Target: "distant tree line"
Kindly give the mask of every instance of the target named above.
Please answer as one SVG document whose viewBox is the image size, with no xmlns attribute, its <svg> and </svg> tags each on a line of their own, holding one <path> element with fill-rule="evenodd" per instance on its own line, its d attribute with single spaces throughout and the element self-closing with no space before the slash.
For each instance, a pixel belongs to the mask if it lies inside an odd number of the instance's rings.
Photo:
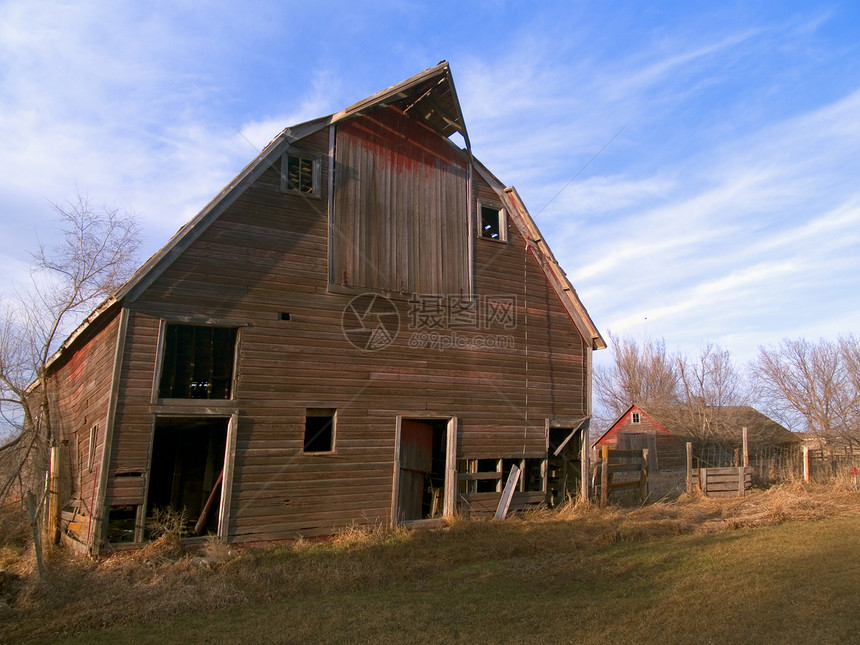
<svg viewBox="0 0 860 645">
<path fill-rule="evenodd" d="M 671 412 L 676 422 L 694 437 L 704 439 L 719 437 L 725 417 L 720 411 L 728 407 L 751 405 L 791 430 L 808 432 L 825 439 L 846 444 L 852 451 L 860 446 L 860 342 L 852 333 L 832 340 L 783 339 L 776 346 L 760 347 L 757 358 L 741 368 L 733 360 L 729 351 L 711 343 L 705 344 L 694 358 L 667 351 L 664 339 L 641 339 L 610 334 L 611 365 L 595 367 L 593 385 L 597 413 L 594 425 L 605 429 L 632 404 Z"/>
</svg>

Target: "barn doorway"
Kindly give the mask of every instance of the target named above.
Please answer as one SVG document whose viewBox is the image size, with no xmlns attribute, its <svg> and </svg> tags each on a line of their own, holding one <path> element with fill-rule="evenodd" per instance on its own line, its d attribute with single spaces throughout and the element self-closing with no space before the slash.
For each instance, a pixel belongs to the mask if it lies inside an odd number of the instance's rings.
<svg viewBox="0 0 860 645">
<path fill-rule="evenodd" d="M 397 421 L 393 512 L 394 524 L 437 519 L 453 515 L 455 491 L 456 419 L 415 419 L 399 417 Z"/>
<path fill-rule="evenodd" d="M 152 525 L 157 516 L 165 511 L 183 514 L 183 533 L 189 535 L 201 535 L 209 533 L 219 533 L 219 525 L 224 475 L 225 456 L 230 418 L 218 417 L 158 417 L 155 422 L 152 457 L 147 500 L 147 526 Z"/>
<path fill-rule="evenodd" d="M 553 423 L 547 426 L 547 471 L 546 504 L 551 508 L 557 507 L 570 499 L 578 499 L 582 486 L 583 470 L 582 455 L 584 442 L 587 442 L 589 422 L 589 417 L 573 425 L 564 427 L 553 427 Z"/>
</svg>

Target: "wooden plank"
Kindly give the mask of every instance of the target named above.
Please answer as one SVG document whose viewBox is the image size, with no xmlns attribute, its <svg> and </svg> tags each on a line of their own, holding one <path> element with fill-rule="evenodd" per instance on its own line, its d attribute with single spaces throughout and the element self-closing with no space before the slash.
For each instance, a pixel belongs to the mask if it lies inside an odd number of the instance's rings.
<svg viewBox="0 0 860 645">
<path fill-rule="evenodd" d="M 610 473 L 635 472 L 642 472 L 642 464 L 612 464 L 610 463 L 608 468 Z"/>
<path fill-rule="evenodd" d="M 611 490 L 631 488 L 640 488 L 640 482 L 638 479 L 633 481 L 625 482 L 612 483 L 608 485 L 608 489 Z"/>
<path fill-rule="evenodd" d="M 692 442 L 686 442 L 686 490 L 688 494 L 692 494 L 694 487 L 694 478 L 695 474 L 693 470 L 693 457 Z"/>
<path fill-rule="evenodd" d="M 495 514 L 495 520 L 503 520 L 507 515 L 513 495 L 516 489 L 520 475 L 520 469 L 513 464 Z"/>
<path fill-rule="evenodd" d="M 609 482 L 609 470 L 608 466 L 609 456 L 609 448 L 605 444 L 602 448 L 601 480 L 601 495 L 600 506 L 605 508 L 608 504 Z"/>
<path fill-rule="evenodd" d="M 501 480 L 503 473 L 499 472 L 478 472 L 476 473 L 458 473 L 457 477 L 459 481 L 472 481 L 495 480 Z"/>
<path fill-rule="evenodd" d="M 610 459 L 641 459 L 642 455 L 642 449 L 622 449 L 610 448 Z"/>
</svg>

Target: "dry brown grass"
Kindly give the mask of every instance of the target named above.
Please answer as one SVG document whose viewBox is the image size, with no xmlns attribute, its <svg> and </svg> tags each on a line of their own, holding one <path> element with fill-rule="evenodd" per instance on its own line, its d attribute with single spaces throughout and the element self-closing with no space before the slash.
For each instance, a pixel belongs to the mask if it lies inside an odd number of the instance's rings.
<svg viewBox="0 0 860 645">
<path fill-rule="evenodd" d="M 0 566 L 16 574 L 11 602 L 0 601 L 0 641 L 50 640 L 112 625 L 152 624 L 185 615 L 301 598 L 395 587 L 445 572 L 506 563 L 549 568 L 557 557 L 586 562 L 590 553 L 604 545 L 657 539 L 677 535 L 705 535 L 797 522 L 860 514 L 860 494 L 840 489 L 794 484 L 756 492 L 743 499 L 714 499 L 692 496 L 642 507 L 601 509 L 582 502 L 556 511 L 536 511 L 510 518 L 504 522 L 455 520 L 440 528 L 424 530 L 388 529 L 377 525 L 348 527 L 327 541 L 298 541 L 253 548 L 239 548 L 212 540 L 196 553 L 186 553 L 180 540 L 168 533 L 140 550 L 119 552 L 96 562 L 55 548 L 46 552 L 47 584 L 39 583 L 30 549 L 14 546 L 0 548 Z"/>
</svg>

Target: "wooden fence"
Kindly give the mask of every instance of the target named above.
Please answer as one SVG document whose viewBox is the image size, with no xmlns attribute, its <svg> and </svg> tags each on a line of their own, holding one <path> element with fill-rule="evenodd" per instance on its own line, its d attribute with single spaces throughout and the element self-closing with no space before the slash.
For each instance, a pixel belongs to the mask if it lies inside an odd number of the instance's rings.
<svg viewBox="0 0 860 645">
<path fill-rule="evenodd" d="M 688 493 L 698 488 L 705 494 L 712 497 L 742 497 L 752 488 L 752 467 L 724 467 L 722 468 L 704 468 L 692 469 L 688 476 Z"/>
<path fill-rule="evenodd" d="M 687 492 L 691 493 L 697 489 L 701 490 L 704 494 L 713 497 L 743 497 L 752 487 L 753 468 L 749 467 L 747 427 L 743 427 L 743 465 L 735 467 L 695 468 L 693 461 L 693 447 L 691 442 L 686 443 L 687 461 Z"/>
<path fill-rule="evenodd" d="M 636 489 L 638 490 L 640 502 L 644 502 L 648 496 L 648 449 L 634 450 L 612 449 L 605 445 L 601 449 L 601 459 L 596 466 L 600 476 L 600 505 L 604 507 L 608 504 L 610 492 L 614 491 Z M 635 477 L 621 481 L 615 476 L 624 473 L 635 473 Z"/>
</svg>

